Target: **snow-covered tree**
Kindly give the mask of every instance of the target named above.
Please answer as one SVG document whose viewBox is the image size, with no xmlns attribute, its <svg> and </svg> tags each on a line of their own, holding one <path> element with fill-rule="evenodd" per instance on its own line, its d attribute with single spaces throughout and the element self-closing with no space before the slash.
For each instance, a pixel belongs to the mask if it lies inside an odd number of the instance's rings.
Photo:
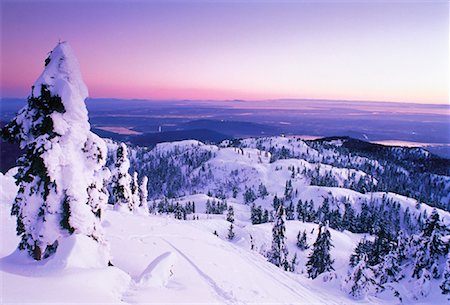
<svg viewBox="0 0 450 305">
<path fill-rule="evenodd" d="M 148 185 L 148 177 L 146 176 L 144 176 L 141 181 L 140 185 L 139 186 L 139 207 L 147 213 L 148 213 L 149 209 L 147 200 L 148 196 L 147 183 Z"/>
<path fill-rule="evenodd" d="M 134 172 L 132 178 L 130 187 L 131 193 L 131 197 L 133 210 L 140 206 L 139 187 L 138 180 L 138 176 L 137 172 Z"/>
<path fill-rule="evenodd" d="M 230 205 L 228 208 L 226 219 L 228 222 L 233 223 L 234 223 L 234 210 L 233 206 Z"/>
<path fill-rule="evenodd" d="M 428 270 L 424 269 L 421 273 L 420 277 L 414 282 L 414 295 L 417 300 L 420 297 L 425 297 L 429 295 L 431 287 L 431 280 L 432 276 L 430 272 Z"/>
<path fill-rule="evenodd" d="M 327 225 L 320 224 L 319 227 L 318 237 L 313 245 L 312 251 L 308 258 L 307 265 L 306 263 L 307 268 L 308 276 L 313 279 L 317 277 L 321 273 L 330 271 L 334 269 L 332 265 L 335 261 L 331 259 L 330 253 L 330 249 L 333 245 L 331 243 L 331 236 Z"/>
<path fill-rule="evenodd" d="M 425 270 L 431 271 L 433 266 L 438 262 L 440 257 L 447 253 L 447 246 L 443 239 L 444 234 L 447 229 L 441 222 L 437 210 L 433 209 L 432 213 L 426 221 L 421 235 L 416 238 L 414 242 L 415 244 L 415 254 L 416 259 L 413 274 L 417 278 L 422 278 L 421 273 Z M 433 272 L 433 277 L 437 279 L 440 275 L 436 273 L 436 268 Z"/>
<path fill-rule="evenodd" d="M 441 288 L 442 294 L 450 294 L 450 252 L 447 256 L 447 258 L 443 274 L 442 278 L 443 278 L 442 282 L 439 287 Z"/>
<path fill-rule="evenodd" d="M 397 254 L 395 252 L 391 252 L 384 256 L 383 260 L 376 268 L 375 276 L 377 277 L 379 285 L 383 285 L 390 282 L 398 282 L 401 278 L 401 268 L 399 263 Z"/>
<path fill-rule="evenodd" d="M 234 211 L 233 206 L 230 205 L 228 208 L 226 219 L 229 223 L 230 221 L 230 226 L 228 231 L 228 235 L 227 236 L 229 240 L 230 240 L 234 239 L 235 235 L 235 234 L 233 231 L 234 215 Z"/>
<path fill-rule="evenodd" d="M 32 91 L 27 104 L 10 123 L 3 128 L 1 136 L 11 142 L 18 143 L 25 152 L 18 162 L 19 170 L 16 176 L 19 190 L 11 211 L 17 218 L 17 233 L 21 238 L 19 249 L 27 251 L 34 259 L 39 260 L 48 257 L 57 251 L 58 245 L 64 238 L 74 234 L 88 236 L 99 245 L 105 245 L 100 223 L 101 212 L 107 201 L 106 181 L 109 177 L 109 172 L 104 166 L 106 161 L 107 149 L 104 141 L 90 131 L 90 125 L 88 121 L 88 114 L 84 101 L 89 94 L 81 76 L 78 63 L 71 48 L 65 41 L 56 46 L 45 61 L 45 69 L 32 87 Z"/>
<path fill-rule="evenodd" d="M 233 230 L 234 226 L 233 228 L 233 223 L 231 223 L 228 231 L 227 237 L 229 240 L 233 240 L 235 236 L 235 234 Z"/>
<path fill-rule="evenodd" d="M 306 230 L 304 230 L 302 234 L 299 230 L 297 237 L 297 247 L 301 250 L 303 251 L 309 248 L 309 245 L 307 243 L 307 239 Z"/>
<path fill-rule="evenodd" d="M 116 208 L 122 210 L 127 210 L 132 211 L 134 207 L 133 202 L 131 188 L 130 190 L 131 182 L 131 177 L 128 171 L 130 166 L 130 162 L 128 158 L 128 154 L 126 145 L 122 142 L 118 147 L 116 151 L 115 161 L 112 169 L 111 186 L 111 200 L 115 207 Z"/>
<path fill-rule="evenodd" d="M 268 261 L 277 266 L 283 268 L 287 271 L 289 270 L 288 251 L 286 245 L 286 241 L 285 230 L 286 232 L 285 223 L 286 221 L 285 216 L 285 212 L 284 205 L 280 204 L 274 218 L 274 223 L 272 231 L 272 244 L 271 249 L 268 254 Z"/>
<path fill-rule="evenodd" d="M 345 278 L 342 284 L 342 289 L 351 296 L 356 299 L 363 299 L 371 289 L 377 285 L 374 280 L 374 276 L 373 272 L 367 263 L 367 258 L 364 254 L 362 258 L 359 262 L 353 269 L 349 275 Z"/>
</svg>

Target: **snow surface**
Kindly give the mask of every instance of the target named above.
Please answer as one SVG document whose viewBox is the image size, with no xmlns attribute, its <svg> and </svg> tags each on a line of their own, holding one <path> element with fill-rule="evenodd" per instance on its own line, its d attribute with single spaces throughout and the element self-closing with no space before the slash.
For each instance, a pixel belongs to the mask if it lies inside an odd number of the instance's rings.
<svg viewBox="0 0 450 305">
<path fill-rule="evenodd" d="M 106 211 L 102 224 L 109 242 L 114 267 L 102 267 L 89 259 L 89 254 L 95 249 L 89 247 L 90 238 L 72 237 L 78 242 L 62 245 L 62 262 L 56 254 L 51 260 L 34 261 L 15 249 L 19 240 L 15 235 L 15 219 L 9 215 L 10 203 L 0 202 L 2 228 L 0 255 L 1 303 L 29 303 L 150 304 L 186 303 L 199 304 L 398 304 L 398 300 L 389 295 L 382 298 L 369 297 L 361 300 L 349 299 L 341 290 L 342 275 L 348 267 L 348 257 L 363 235 L 330 230 L 334 246 L 331 251 L 336 273 L 325 274 L 312 281 L 304 276 L 305 264 L 309 250 L 301 251 L 295 245 L 297 232 L 306 230 L 309 245 L 314 242 L 318 229 L 317 224 L 287 221 L 286 228 L 290 258 L 297 252 L 299 262 L 296 273 L 285 272 L 269 263 L 262 254 L 270 247 L 272 224 L 250 225 L 249 220 L 249 207 L 231 200 L 227 203 L 236 207 L 235 238 L 232 243 L 226 239 L 229 224 L 223 215 L 203 215 L 204 204 L 210 197 L 198 194 L 179 199 L 183 202 L 195 201 L 200 213 L 200 220 L 176 220 L 172 216 L 160 215 L 142 216 L 116 211 L 111 208 Z M 434 284 L 429 297 L 414 301 L 414 291 L 404 286 L 404 304 L 444 304 L 445 300 Z M 13 178 L 1 175 L 2 186 L 9 184 Z M 15 189 L 6 190 L 7 196 L 13 197 Z M 250 234 L 255 248 L 251 250 Z"/>
</svg>

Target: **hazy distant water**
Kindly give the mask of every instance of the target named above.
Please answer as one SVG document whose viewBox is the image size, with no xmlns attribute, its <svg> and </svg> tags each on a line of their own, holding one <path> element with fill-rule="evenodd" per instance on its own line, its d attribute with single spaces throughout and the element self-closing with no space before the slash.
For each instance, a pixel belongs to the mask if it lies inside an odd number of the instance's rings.
<svg viewBox="0 0 450 305">
<path fill-rule="evenodd" d="M 328 100 L 287 100 L 241 101 L 237 100 L 225 101 L 159 101 L 104 99 L 89 99 L 87 103 L 91 124 L 111 131 L 132 130 L 138 133 L 152 133 L 160 131 L 172 131 L 202 128 L 211 130 L 235 137 L 285 134 L 290 135 L 325 136 L 349 136 L 370 141 L 399 141 L 450 145 L 450 105 L 435 105 L 375 102 L 334 101 Z M 19 108 L 25 104 L 25 99 L 3 99 L 0 104 L 2 122 L 9 120 Z"/>
</svg>

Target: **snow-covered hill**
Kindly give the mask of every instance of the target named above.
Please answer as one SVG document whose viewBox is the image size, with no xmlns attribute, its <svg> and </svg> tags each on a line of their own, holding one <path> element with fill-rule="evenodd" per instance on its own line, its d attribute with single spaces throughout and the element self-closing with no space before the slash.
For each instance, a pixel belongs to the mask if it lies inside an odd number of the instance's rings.
<svg viewBox="0 0 450 305">
<path fill-rule="evenodd" d="M 285 304 L 398 304 L 398 299 L 387 293 L 377 298 L 372 297 L 356 301 L 348 297 L 341 289 L 341 282 L 348 269 L 348 258 L 364 234 L 356 234 L 346 231 L 342 232 L 331 230 L 332 250 L 335 272 L 312 280 L 305 277 L 305 264 L 310 250 L 302 251 L 296 247 L 296 237 L 299 231 L 307 231 L 308 244 L 312 245 L 316 236 L 318 224 L 295 221 L 287 221 L 286 233 L 290 255 L 298 254 L 298 264 L 294 273 L 285 272 L 268 262 L 264 255 L 270 247 L 272 223 L 256 225 L 250 223 L 250 207 L 231 199 L 227 203 L 235 208 L 236 236 L 232 242 L 226 238 L 229 225 L 224 215 L 205 214 L 207 201 L 214 198 L 201 194 L 179 198 L 180 203 L 196 202 L 196 220 L 177 220 L 170 214 L 142 216 L 108 210 L 103 217 L 102 225 L 109 241 L 114 267 L 100 268 L 87 268 L 89 254 L 80 246 L 84 243 L 79 241 L 73 249 L 70 244 L 65 248 L 64 261 L 59 261 L 57 256 L 46 262 L 36 262 L 15 250 L 19 240 L 15 235 L 15 220 L 9 215 L 10 203 L 16 190 L 12 173 L 8 173 L 0 179 L 3 190 L 0 205 L 2 229 L 1 234 L 0 260 L 2 295 L 2 303 L 62 303 L 118 303 L 122 304 L 185 303 L 258 304 L 262 303 Z M 404 304 L 444 304 L 445 300 L 435 280 L 432 284 L 428 297 L 417 299 L 413 286 L 406 282 L 400 286 Z M 448 214 L 443 214 L 444 218 L 448 219 Z"/>
</svg>

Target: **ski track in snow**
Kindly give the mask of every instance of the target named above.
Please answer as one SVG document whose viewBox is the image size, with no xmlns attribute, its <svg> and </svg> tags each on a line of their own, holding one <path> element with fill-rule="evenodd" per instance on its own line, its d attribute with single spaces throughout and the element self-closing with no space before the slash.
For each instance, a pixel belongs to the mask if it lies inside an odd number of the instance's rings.
<svg viewBox="0 0 450 305">
<path fill-rule="evenodd" d="M 160 239 L 166 243 L 181 255 L 197 272 L 208 284 L 224 302 L 226 304 L 236 304 L 239 302 L 234 298 L 229 294 L 229 293 L 225 291 L 210 277 L 204 272 L 186 255 L 179 249 L 176 247 L 170 242 L 164 238 L 160 237 Z"/>
<path fill-rule="evenodd" d="M 308 291 L 309 287 L 303 286 L 304 285 L 295 281 L 302 289 L 301 293 L 300 293 L 283 281 L 276 280 L 279 284 L 285 287 L 301 300 L 305 298 L 305 294 L 309 294 L 312 299 L 316 298 L 320 298 L 323 304 L 340 304 L 335 302 L 331 303 L 329 299 L 324 299 L 319 295 L 313 294 Z M 271 269 L 272 266 L 268 266 L 261 264 L 256 263 L 254 257 L 252 258 L 250 254 L 244 251 L 243 250 L 232 244 L 231 245 L 235 250 L 239 251 L 241 255 L 246 257 L 246 260 L 256 267 L 264 272 L 270 274 L 274 272 Z M 294 280 L 284 273 L 281 273 L 284 278 L 288 279 L 292 283 Z"/>
</svg>

